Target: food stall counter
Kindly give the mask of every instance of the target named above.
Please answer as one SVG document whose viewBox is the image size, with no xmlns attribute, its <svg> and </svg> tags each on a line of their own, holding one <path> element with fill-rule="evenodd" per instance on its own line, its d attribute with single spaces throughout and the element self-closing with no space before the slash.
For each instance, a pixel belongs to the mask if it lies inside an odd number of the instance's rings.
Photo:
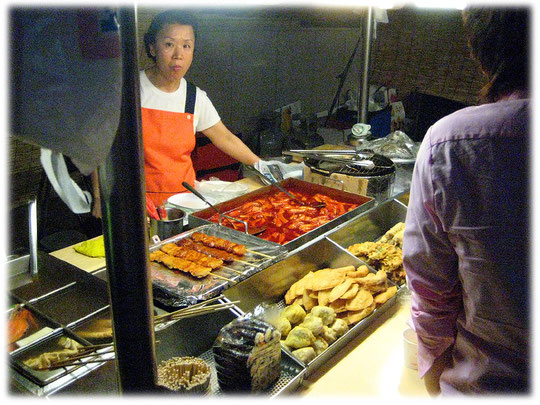
<svg viewBox="0 0 540 405">
<path fill-rule="evenodd" d="M 355 396 L 374 396 L 427 397 L 428 394 L 416 370 L 407 367 L 405 360 L 403 333 L 410 315 L 410 295 L 403 293 L 388 315 L 376 320 L 364 331 L 357 336 L 313 373 L 305 377 L 294 393 L 307 397 L 326 395 Z M 50 254 L 88 272 L 93 272 L 105 266 L 100 264 L 87 262 L 96 262 L 92 258 L 76 253 L 73 246 L 70 246 Z M 264 186 L 255 178 L 248 177 L 237 181 L 248 186 L 250 192 Z"/>
</svg>

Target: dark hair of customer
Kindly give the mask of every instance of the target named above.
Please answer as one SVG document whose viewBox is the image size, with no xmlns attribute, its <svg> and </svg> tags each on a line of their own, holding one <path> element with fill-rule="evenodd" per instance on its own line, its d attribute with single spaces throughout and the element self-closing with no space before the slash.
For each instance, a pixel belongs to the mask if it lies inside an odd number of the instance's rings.
<svg viewBox="0 0 540 405">
<path fill-rule="evenodd" d="M 197 21 L 193 14 L 183 10 L 169 10 L 157 14 L 153 19 L 147 31 L 144 36 L 144 45 L 147 56 L 155 62 L 156 58 L 150 52 L 150 44 L 155 44 L 157 33 L 167 25 L 173 24 L 184 25 L 188 25 L 192 27 L 196 38 L 197 36 Z"/>
<path fill-rule="evenodd" d="M 473 58 L 478 61 L 482 70 L 487 77 L 488 82 L 480 92 L 480 99 L 485 102 L 495 102 L 515 91 L 522 91 L 527 92 L 529 85 L 529 8 L 496 8 L 472 7 L 463 11 L 462 15 L 465 32 Z"/>
</svg>

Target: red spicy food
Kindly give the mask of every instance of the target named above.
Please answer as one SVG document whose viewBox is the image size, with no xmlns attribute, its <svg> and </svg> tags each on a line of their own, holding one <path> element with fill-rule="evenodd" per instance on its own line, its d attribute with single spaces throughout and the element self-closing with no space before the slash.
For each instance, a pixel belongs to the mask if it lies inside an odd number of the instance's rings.
<svg viewBox="0 0 540 405">
<path fill-rule="evenodd" d="M 38 330 L 39 326 L 30 311 L 24 308 L 20 305 L 17 305 L 11 313 L 8 320 L 8 350 L 12 351 L 15 347 L 11 345 L 20 339 L 29 334 Z"/>
<path fill-rule="evenodd" d="M 315 208 L 301 205 L 282 192 L 260 197 L 252 201 L 247 202 L 235 209 L 227 213 L 227 215 L 246 222 L 249 227 L 266 227 L 265 231 L 258 236 L 263 239 L 277 243 L 282 245 L 358 207 L 360 204 L 341 202 L 317 192 L 313 196 L 296 191 L 288 191 L 302 202 L 323 202 L 327 205 L 322 208 Z M 245 229 L 242 223 L 223 218 L 221 224 L 240 231 Z M 216 213 L 207 219 L 219 224 L 219 215 Z"/>
</svg>

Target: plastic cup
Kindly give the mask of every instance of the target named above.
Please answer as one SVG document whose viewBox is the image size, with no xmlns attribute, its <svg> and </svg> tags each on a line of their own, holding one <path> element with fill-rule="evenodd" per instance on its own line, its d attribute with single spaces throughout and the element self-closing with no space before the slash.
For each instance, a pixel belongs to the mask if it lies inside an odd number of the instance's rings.
<svg viewBox="0 0 540 405">
<path fill-rule="evenodd" d="M 417 340 L 417 336 L 414 330 L 408 328 L 403 332 L 404 350 L 404 356 L 405 366 L 414 370 L 418 370 L 418 364 L 417 357 L 418 349 Z"/>
</svg>

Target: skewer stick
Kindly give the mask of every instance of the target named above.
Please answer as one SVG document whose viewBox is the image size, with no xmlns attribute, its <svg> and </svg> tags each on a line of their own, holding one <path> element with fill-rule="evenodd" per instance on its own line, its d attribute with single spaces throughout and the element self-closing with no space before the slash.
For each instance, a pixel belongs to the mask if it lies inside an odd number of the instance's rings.
<svg viewBox="0 0 540 405">
<path fill-rule="evenodd" d="M 201 309 L 189 313 L 185 313 L 174 315 L 169 318 L 162 321 L 159 323 L 172 320 L 177 320 L 198 316 L 204 314 L 216 312 L 219 310 L 222 310 L 231 308 L 236 304 L 230 303 L 228 303 L 228 304 L 219 308 L 214 311 L 205 311 Z"/>
<path fill-rule="evenodd" d="M 212 313 L 233 307 L 235 304 L 241 301 L 232 301 L 230 302 L 210 305 L 204 306 L 183 308 L 174 312 L 168 314 L 160 315 L 159 318 L 155 318 L 155 324 L 191 317 L 196 316 L 207 313 Z"/>
<path fill-rule="evenodd" d="M 97 350 L 101 348 L 112 347 L 113 345 L 113 343 L 102 343 L 104 344 L 89 345 L 78 348 L 79 351 L 93 351 Z"/>
<path fill-rule="evenodd" d="M 250 265 L 251 267 L 252 263 L 244 261 L 237 259 L 235 259 L 235 261 L 241 263 L 241 264 Z"/>
<path fill-rule="evenodd" d="M 231 282 L 236 283 L 236 281 L 223 276 L 221 276 L 216 274 L 210 273 L 211 276 L 221 279 Z"/>
<path fill-rule="evenodd" d="M 179 313 L 182 311 L 185 311 L 189 309 L 193 309 L 202 307 L 209 306 L 208 303 L 209 304 L 216 301 L 221 298 L 224 298 L 223 295 L 220 295 L 202 302 L 192 305 L 188 307 L 179 309 L 179 310 L 168 313 L 155 316 L 154 319 L 156 321 L 165 318 L 169 317 L 174 314 Z"/>
<path fill-rule="evenodd" d="M 220 266 L 224 269 L 229 270 L 236 273 L 244 275 L 243 274 L 243 272 L 226 266 Z"/>
<path fill-rule="evenodd" d="M 266 255 L 266 254 L 251 250 L 247 249 L 246 251 L 254 254 L 262 256 L 268 258 L 274 258 L 275 256 Z"/>
<path fill-rule="evenodd" d="M 60 361 L 57 363 L 54 364 L 59 364 L 65 362 L 74 361 L 72 360 L 77 360 L 85 358 L 92 356 L 95 356 L 105 354 L 113 353 L 113 351 L 109 351 L 105 352 L 90 352 L 74 356 L 71 356 L 67 359 L 63 361 Z"/>
<path fill-rule="evenodd" d="M 78 361 L 70 362 L 72 361 L 66 361 L 55 363 L 50 366 L 46 367 L 40 367 L 35 370 L 41 371 L 52 370 L 53 370 L 64 367 L 77 366 L 82 366 L 88 364 L 94 363 L 107 362 L 113 360 L 115 360 L 114 356 L 113 358 L 103 359 L 91 359 L 87 361 L 82 362 Z"/>
</svg>

